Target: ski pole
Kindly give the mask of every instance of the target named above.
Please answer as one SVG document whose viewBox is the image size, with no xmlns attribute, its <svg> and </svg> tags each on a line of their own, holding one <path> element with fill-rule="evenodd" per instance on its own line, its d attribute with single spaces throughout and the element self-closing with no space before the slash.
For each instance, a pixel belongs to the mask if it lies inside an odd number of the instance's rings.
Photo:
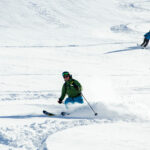
<svg viewBox="0 0 150 150">
<path fill-rule="evenodd" d="M 92 107 L 87 100 L 83 94 L 81 94 L 91 109 L 94 113 L 95 116 L 99 115 L 97 114 L 99 113 L 96 113 Z"/>
</svg>

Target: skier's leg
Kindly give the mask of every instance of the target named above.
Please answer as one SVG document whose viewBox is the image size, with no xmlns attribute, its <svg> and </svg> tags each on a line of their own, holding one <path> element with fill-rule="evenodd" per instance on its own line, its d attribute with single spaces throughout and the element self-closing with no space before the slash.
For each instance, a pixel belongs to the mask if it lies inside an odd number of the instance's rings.
<svg viewBox="0 0 150 150">
<path fill-rule="evenodd" d="M 74 102 L 73 98 L 70 97 L 66 98 L 66 99 L 64 103 L 67 110 L 68 108 L 68 104 L 71 103 L 73 104 Z"/>
<path fill-rule="evenodd" d="M 143 43 L 140 45 L 143 46 L 145 44 L 146 40 L 144 37 Z"/>
<path fill-rule="evenodd" d="M 78 96 L 73 98 L 70 97 L 66 98 L 66 99 L 64 103 L 67 110 L 68 108 L 68 104 L 71 103 L 71 104 L 78 103 L 83 104 L 84 103 L 83 98 L 82 96 Z"/>
<path fill-rule="evenodd" d="M 84 103 L 83 98 L 82 96 L 78 96 L 72 99 L 74 99 L 74 103 L 75 102 L 82 104 Z"/>
<path fill-rule="evenodd" d="M 146 47 L 148 45 L 149 41 L 149 39 L 146 39 L 146 41 L 144 45 L 142 46 Z"/>
</svg>

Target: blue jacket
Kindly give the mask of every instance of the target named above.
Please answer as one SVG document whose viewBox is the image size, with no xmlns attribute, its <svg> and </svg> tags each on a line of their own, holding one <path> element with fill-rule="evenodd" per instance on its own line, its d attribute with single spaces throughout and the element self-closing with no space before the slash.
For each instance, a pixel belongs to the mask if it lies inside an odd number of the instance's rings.
<svg viewBox="0 0 150 150">
<path fill-rule="evenodd" d="M 145 38 L 150 40 L 150 32 L 149 32 L 144 35 Z"/>
</svg>

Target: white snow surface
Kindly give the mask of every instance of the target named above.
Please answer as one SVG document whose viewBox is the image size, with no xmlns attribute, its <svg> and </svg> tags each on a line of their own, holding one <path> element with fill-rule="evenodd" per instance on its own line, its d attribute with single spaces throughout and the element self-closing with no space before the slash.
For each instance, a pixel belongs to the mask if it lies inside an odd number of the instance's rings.
<svg viewBox="0 0 150 150">
<path fill-rule="evenodd" d="M 150 1 L 146 0 L 77 0 L 1 0 L 0 3 L 0 84 L 0 150 L 58 150 L 62 149 L 69 150 L 73 150 L 77 149 L 88 150 L 92 149 L 97 150 L 150 150 L 150 145 L 149 143 L 150 135 L 150 47 L 143 49 L 136 45 L 142 43 L 143 39 L 143 34 L 150 30 Z M 83 86 L 83 93 L 86 98 L 98 116 L 94 116 L 86 101 L 81 106 L 80 104 L 70 105 L 69 110 L 65 110 L 64 104 L 60 105 L 57 102 L 60 95 L 62 86 L 64 82 L 61 73 L 68 70 Z M 58 114 L 62 111 L 67 111 L 71 114 L 62 118 L 60 115 L 53 117 L 46 116 L 41 112 L 44 110 Z"/>
</svg>

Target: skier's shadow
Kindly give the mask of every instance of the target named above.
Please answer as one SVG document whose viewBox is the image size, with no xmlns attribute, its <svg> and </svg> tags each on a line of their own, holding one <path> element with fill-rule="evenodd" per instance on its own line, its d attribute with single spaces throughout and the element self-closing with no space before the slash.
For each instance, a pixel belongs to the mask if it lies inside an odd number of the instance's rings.
<svg viewBox="0 0 150 150">
<path fill-rule="evenodd" d="M 119 50 L 111 51 L 110 51 L 103 54 L 108 54 L 122 52 L 129 51 L 138 50 L 142 48 L 135 46 L 131 46 L 133 47 L 129 47 L 126 49 Z"/>
<path fill-rule="evenodd" d="M 0 116 L 0 119 L 22 119 L 37 118 L 50 118 L 61 119 L 59 118 L 64 119 L 87 119 L 85 120 L 89 119 L 93 119 L 93 117 L 75 117 L 69 116 L 71 117 L 67 116 L 54 116 L 40 115 L 13 115 L 15 116 L 11 115 L 13 116 Z"/>
<path fill-rule="evenodd" d="M 44 115 L 13 115 L 11 116 L 0 116 L 0 119 L 4 118 L 7 119 L 25 119 L 30 118 L 43 117 L 48 117 Z"/>
</svg>

